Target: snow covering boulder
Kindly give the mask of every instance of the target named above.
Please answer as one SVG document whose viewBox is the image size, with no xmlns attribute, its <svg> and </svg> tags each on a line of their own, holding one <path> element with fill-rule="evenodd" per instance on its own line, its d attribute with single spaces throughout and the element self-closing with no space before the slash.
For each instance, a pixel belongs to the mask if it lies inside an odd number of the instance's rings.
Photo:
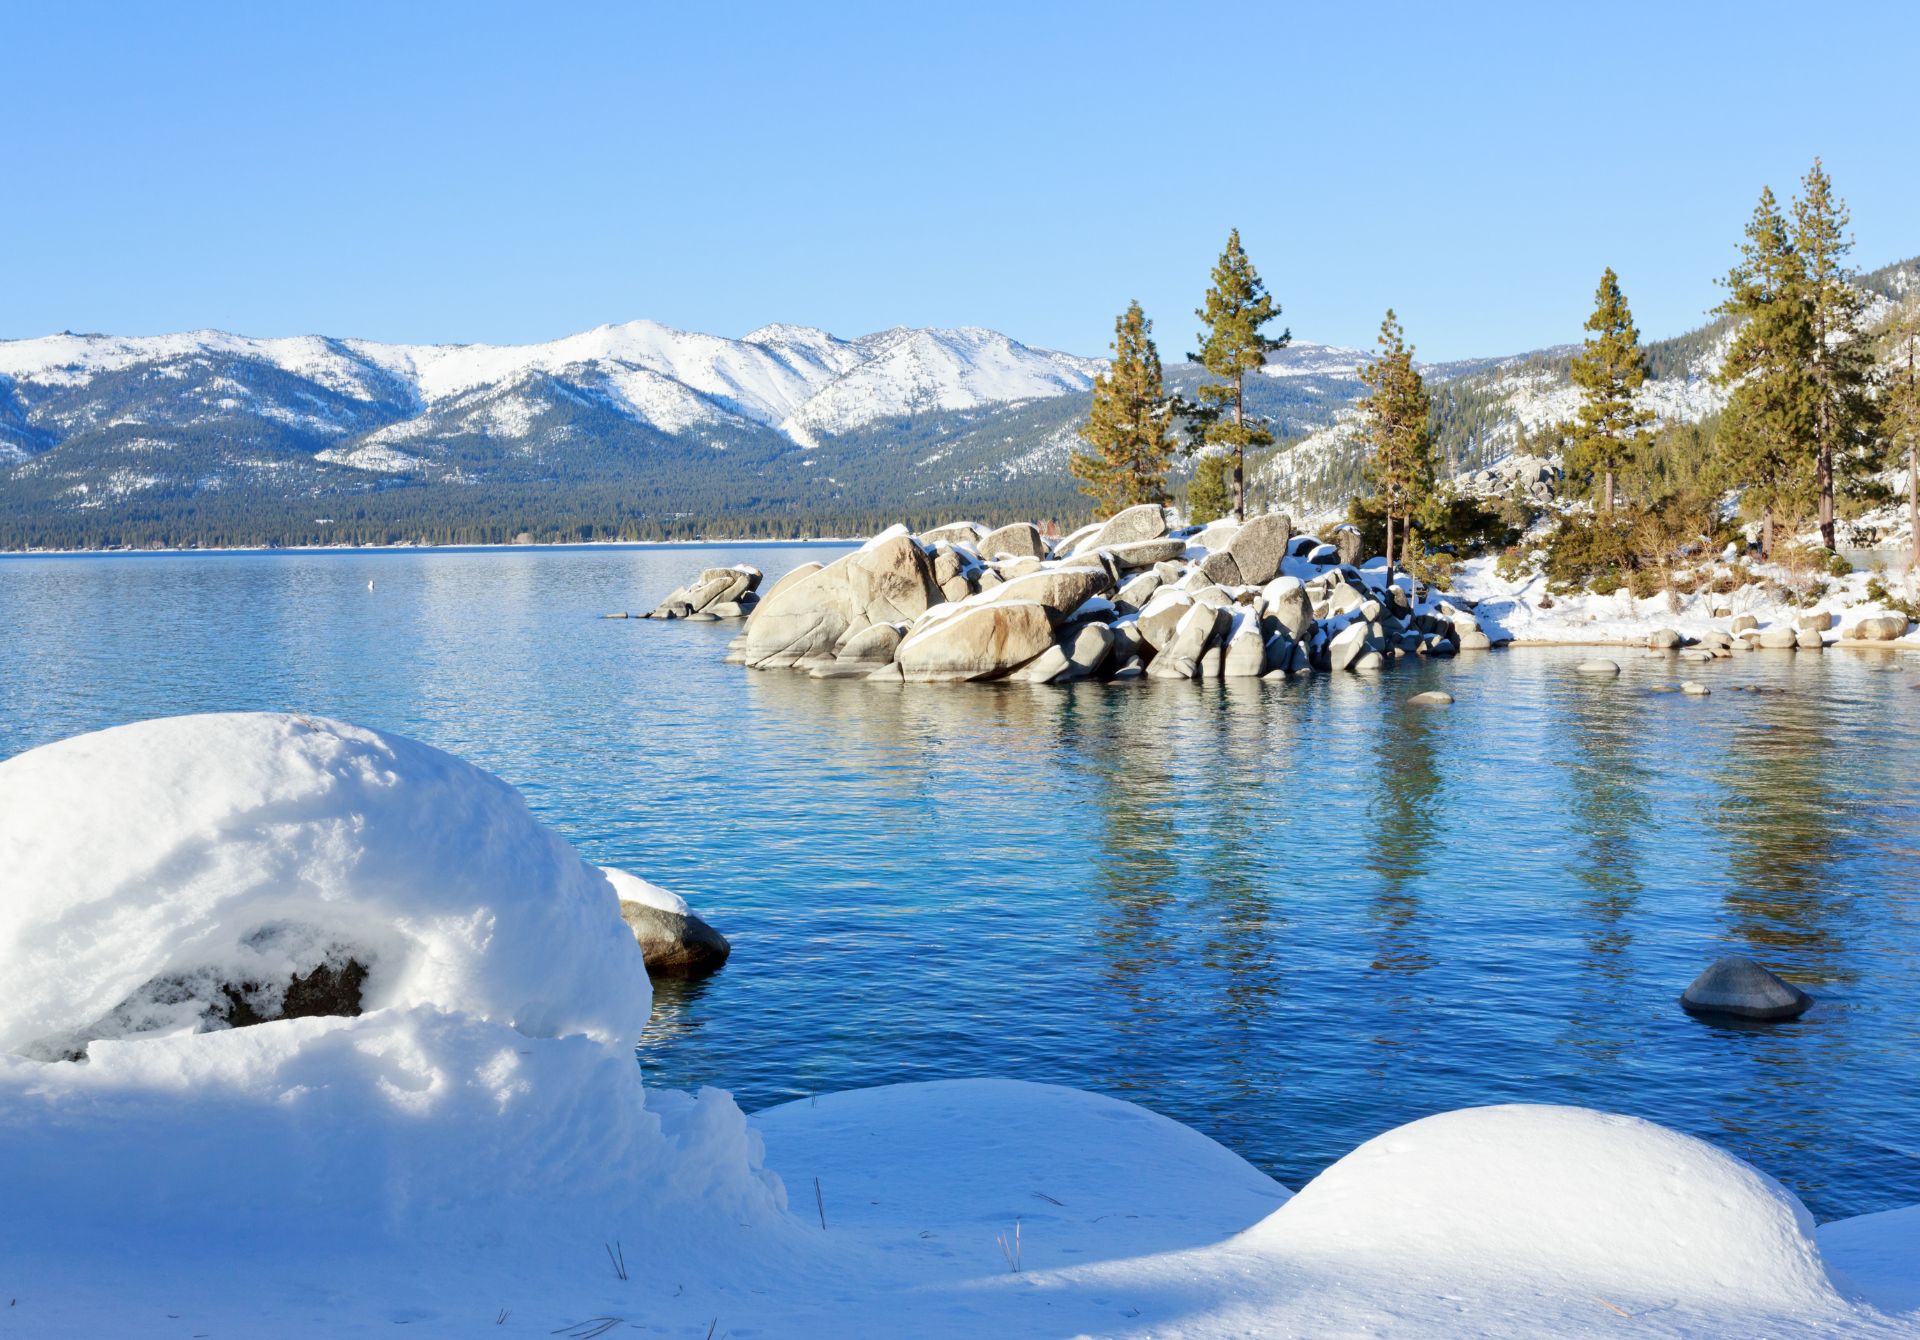
<svg viewBox="0 0 1920 1340">
<path fill-rule="evenodd" d="M 1813 997 L 1784 981 L 1748 957 L 1730 954 L 1715 961 L 1686 988 L 1681 997 L 1682 1007 L 1692 1014 L 1721 1015 L 1765 1021 L 1797 1018 L 1813 1004 Z"/>
<path fill-rule="evenodd" d="M 259 712 L 174 718 L 125 726 L 39 747 L 0 764 L 0 1050 L 44 1057 L 73 1054 L 98 1039 L 224 1027 L 289 1014 L 287 993 L 329 986 L 344 1010 L 351 979 L 362 1011 L 436 1003 L 542 1037 L 576 1033 L 628 1045 L 647 1020 L 649 994 L 643 966 L 619 927 L 617 902 L 604 876 L 533 818 L 514 789 L 469 764 L 416 742 L 325 719 Z"/>
<path fill-rule="evenodd" d="M 1126 542 L 1108 546 L 1102 551 L 1109 555 L 1121 569 L 1131 571 L 1151 569 L 1160 563 L 1176 560 L 1183 556 L 1187 547 L 1185 540 L 1174 538 Z"/>
<path fill-rule="evenodd" d="M 1061 549 L 1065 553 L 1084 553 L 1106 547 L 1133 542 L 1157 540 L 1167 535 L 1168 531 L 1165 509 L 1158 504 L 1146 503 L 1124 509 L 1100 525 L 1090 534 L 1071 547 Z"/>
<path fill-rule="evenodd" d="M 746 564 L 733 567 L 704 569 L 692 582 L 669 593 L 648 617 L 657 618 L 685 618 L 704 613 L 719 617 L 739 617 L 756 602 L 755 594 L 762 578 L 760 571 Z"/>
<path fill-rule="evenodd" d="M 610 867 L 600 867 L 618 897 L 621 917 L 636 939 L 649 975 L 679 978 L 705 977 L 719 970 L 730 956 L 731 946 L 725 937 L 690 909 L 684 898 L 638 877 Z"/>
<path fill-rule="evenodd" d="M 1057 565 L 1016 577 L 981 597 L 983 602 L 1033 602 L 1045 608 L 1055 623 L 1062 623 L 1088 600 L 1114 590 L 1113 580 L 1103 567 L 1063 567 Z"/>
<path fill-rule="evenodd" d="M 414 1278 L 465 1260 L 477 1271 L 545 1270 L 618 1233 L 630 1254 L 663 1260 L 696 1237 L 786 1223 L 783 1188 L 761 1165 L 759 1141 L 727 1094 L 648 1093 L 631 1052 L 651 1006 L 647 975 L 609 880 L 534 818 L 511 786 L 435 748 L 331 720 L 262 713 L 184 717 L 119 727 L 31 750 L 0 763 L 0 1204 L 35 1210 L 0 1218 L 0 1257 L 22 1271 L 84 1279 L 109 1223 L 122 1257 L 161 1280 L 213 1279 L 253 1304 L 297 1289 L 300 1276 L 350 1282 L 391 1261 Z M 364 968 L 357 1016 L 281 1018 L 238 1029 L 219 1015 L 233 985 L 261 1003 L 341 949 Z M 80 1042 L 83 1063 L 40 1059 Z M 98 1332 L 148 1334 L 146 1319 Z M 187 982 L 187 994 L 153 992 L 154 982 Z M 245 1244 L 245 1280 L 235 1273 L 236 1244 Z"/>
<path fill-rule="evenodd" d="M 1301 1262 L 1340 1263 L 1429 1280 L 1501 1279 L 1527 1289 L 1604 1296 L 1616 1302 L 1650 1300 L 1742 1308 L 1830 1306 L 1838 1301 L 1814 1240 L 1813 1218 L 1794 1196 L 1765 1174 L 1704 1142 L 1639 1119 L 1571 1107 L 1506 1105 L 1462 1110 L 1423 1119 L 1376 1137 L 1335 1163 L 1243 1239 Z"/>
</svg>

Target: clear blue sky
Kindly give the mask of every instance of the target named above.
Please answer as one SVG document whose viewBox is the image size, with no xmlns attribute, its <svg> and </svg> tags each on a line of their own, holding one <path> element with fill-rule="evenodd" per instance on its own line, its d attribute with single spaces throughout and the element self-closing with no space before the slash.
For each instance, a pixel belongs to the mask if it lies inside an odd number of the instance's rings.
<svg viewBox="0 0 1920 1340">
<path fill-rule="evenodd" d="M 422 341 L 530 341 L 637 316 L 732 336 L 777 319 L 853 334 L 895 325 L 990 325 L 1031 343 L 1099 353 L 1128 297 L 1141 298 L 1169 357 L 1192 347 L 1194 309 L 1227 229 L 1236 224 L 1298 337 L 1364 345 L 1391 303 L 1428 359 L 1504 352 L 1577 338 L 1601 267 L 1614 265 L 1649 336 L 1697 325 L 1763 182 L 1785 194 L 1819 152 L 1852 206 L 1863 268 L 1920 252 L 1920 165 L 1912 101 L 1920 5 L 1460 5 L 892 5 L 0 3 L 7 144 L 0 209 L 0 337 L 71 329 L 143 334 L 211 325 L 255 334 L 324 333 Z"/>
</svg>

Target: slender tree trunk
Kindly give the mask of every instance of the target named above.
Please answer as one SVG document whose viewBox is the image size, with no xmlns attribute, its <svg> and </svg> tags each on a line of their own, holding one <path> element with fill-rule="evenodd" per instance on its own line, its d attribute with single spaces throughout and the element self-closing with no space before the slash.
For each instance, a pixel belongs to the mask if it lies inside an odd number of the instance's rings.
<svg viewBox="0 0 1920 1340">
<path fill-rule="evenodd" d="M 1244 441 L 1236 442 L 1232 490 L 1233 519 L 1237 523 L 1245 523 Z M 1244 430 L 1243 397 L 1244 371 L 1236 371 L 1235 384 L 1235 424 L 1237 429 Z"/>
<path fill-rule="evenodd" d="M 1764 515 L 1763 522 L 1761 544 L 1763 560 L 1770 560 L 1773 552 L 1773 513 L 1770 507 Z"/>
<path fill-rule="evenodd" d="M 1615 496 L 1615 472 L 1610 468 L 1605 471 L 1604 498 L 1604 505 L 1605 511 L 1610 517 L 1614 510 Z"/>
<path fill-rule="evenodd" d="M 1835 523 L 1833 459 L 1829 444 L 1823 441 L 1820 446 L 1817 462 L 1817 477 L 1819 485 L 1819 523 L 1824 547 L 1830 551 L 1835 549 L 1836 530 Z"/>
<path fill-rule="evenodd" d="M 1387 587 L 1390 589 L 1393 583 L 1394 563 L 1394 543 L 1395 539 L 1394 518 L 1390 509 L 1386 517 L 1386 537 L 1385 550 Z"/>
</svg>

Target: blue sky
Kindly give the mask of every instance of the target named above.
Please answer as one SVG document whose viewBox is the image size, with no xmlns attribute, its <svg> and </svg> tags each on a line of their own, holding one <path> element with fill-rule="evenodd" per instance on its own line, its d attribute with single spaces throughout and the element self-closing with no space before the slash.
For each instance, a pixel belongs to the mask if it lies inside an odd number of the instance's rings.
<svg viewBox="0 0 1920 1340">
<path fill-rule="evenodd" d="M 1424 358 L 1500 353 L 1578 338 L 1600 268 L 1615 266 L 1648 336 L 1697 325 L 1763 182 L 1785 194 L 1818 152 L 1852 206 L 1863 267 L 1920 253 L 1920 171 L 1910 99 L 1920 6 L 1709 4 L 1465 6 L 833 5 L 87 5 L 0 0 L 9 71 L 0 107 L 9 132 L 0 227 L 0 337 L 69 329 L 141 334 L 211 325 L 255 334 L 326 333 L 424 341 L 530 341 L 637 316 L 731 336 L 778 319 L 854 334 L 895 325 L 988 325 L 1035 344 L 1099 353 L 1124 302 L 1140 297 L 1170 358 L 1192 347 L 1195 308 L 1228 227 L 1237 226 L 1298 337 L 1364 345 L 1393 304 Z"/>
</svg>

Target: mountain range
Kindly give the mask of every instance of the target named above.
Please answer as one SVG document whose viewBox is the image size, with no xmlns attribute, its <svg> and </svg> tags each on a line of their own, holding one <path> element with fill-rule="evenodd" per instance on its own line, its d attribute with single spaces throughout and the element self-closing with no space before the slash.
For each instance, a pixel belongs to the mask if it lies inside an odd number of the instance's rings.
<svg viewBox="0 0 1920 1340">
<path fill-rule="evenodd" d="M 804 325 L 769 325 L 733 340 L 636 320 L 534 345 L 411 345 L 319 336 L 261 339 L 210 331 L 150 337 L 66 334 L 0 342 L 0 547 L 429 541 L 850 533 L 886 519 L 1079 515 L 1086 507 L 1065 467 L 1101 360 L 1038 349 L 988 329 L 894 329 L 847 340 Z M 1360 451 L 1353 429 L 1363 351 L 1297 340 L 1249 379 L 1248 402 L 1286 441 L 1254 469 L 1255 497 L 1309 514 L 1336 506 L 1354 484 Z M 1444 445 L 1457 471 L 1484 465 L 1511 449 L 1515 433 L 1571 411 L 1566 346 L 1506 357 L 1425 366 L 1452 424 Z M 1722 321 L 1648 348 L 1654 371 L 1644 398 L 1665 419 L 1699 419 L 1721 403 L 1710 379 L 1728 333 Z M 1920 290 L 1920 267 L 1909 261 L 1862 277 L 1862 286 L 1882 309 Z M 1169 383 L 1190 392 L 1203 378 L 1192 363 L 1168 364 Z"/>
</svg>

